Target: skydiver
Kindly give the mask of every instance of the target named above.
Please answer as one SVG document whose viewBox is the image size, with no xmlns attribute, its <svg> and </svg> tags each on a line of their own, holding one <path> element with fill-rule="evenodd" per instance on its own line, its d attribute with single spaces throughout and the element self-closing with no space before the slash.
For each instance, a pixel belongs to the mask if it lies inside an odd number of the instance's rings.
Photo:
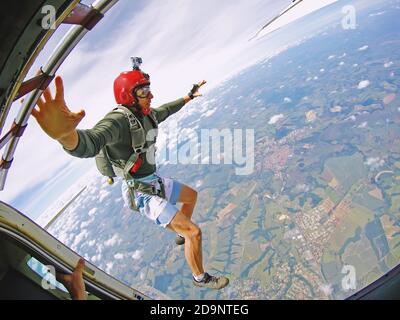
<svg viewBox="0 0 400 320">
<path fill-rule="evenodd" d="M 194 285 L 198 287 L 205 287 L 215 289 L 221 289 L 228 285 L 229 279 L 223 276 L 212 276 L 203 269 L 202 248 L 202 233 L 200 228 L 192 222 L 192 215 L 197 199 L 197 192 L 190 187 L 173 179 L 158 176 L 155 163 L 150 163 L 147 159 L 155 159 L 155 136 L 151 141 L 147 141 L 142 151 L 133 149 L 136 139 L 132 134 L 132 123 L 127 122 L 126 113 L 114 111 L 110 112 L 91 129 L 85 130 L 75 129 L 85 115 L 84 109 L 76 113 L 69 110 L 64 99 L 64 89 L 61 76 L 56 76 L 55 81 L 56 92 L 54 99 L 49 88 L 44 91 L 42 97 L 38 99 L 36 107 L 32 110 L 32 114 L 46 134 L 60 143 L 65 151 L 73 156 L 81 158 L 95 157 L 105 146 L 110 160 L 115 165 L 117 161 L 124 172 L 122 187 L 124 202 L 133 210 L 137 209 L 141 213 L 161 227 L 167 228 L 177 233 L 175 241 L 178 246 L 184 244 L 185 258 L 192 272 Z M 158 124 L 180 110 L 185 104 L 201 95 L 198 90 L 207 82 L 201 81 L 184 97 L 154 109 L 150 107 L 153 96 L 150 87 L 150 81 L 149 76 L 136 67 L 131 71 L 123 72 L 114 80 L 114 95 L 118 105 L 128 108 L 135 116 L 132 120 L 139 130 L 140 126 L 147 132 L 156 128 Z M 177 202 L 183 204 L 180 210 L 175 206 Z"/>
</svg>

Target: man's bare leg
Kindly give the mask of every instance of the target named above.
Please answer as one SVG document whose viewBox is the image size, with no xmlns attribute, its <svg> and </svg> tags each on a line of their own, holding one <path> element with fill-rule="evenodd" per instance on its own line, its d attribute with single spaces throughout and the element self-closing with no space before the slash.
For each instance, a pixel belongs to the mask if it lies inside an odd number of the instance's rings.
<svg viewBox="0 0 400 320">
<path fill-rule="evenodd" d="M 187 217 L 191 220 L 196 203 L 197 199 L 197 192 L 188 186 L 187 185 L 183 185 L 181 192 L 179 196 L 178 203 L 182 203 L 181 212 Z"/>
<path fill-rule="evenodd" d="M 182 211 L 178 211 L 174 218 L 168 226 L 172 230 L 184 236 L 185 240 L 185 256 L 188 264 L 194 275 L 199 275 L 204 273 L 202 257 L 202 236 L 200 228 L 191 221 Z"/>
<path fill-rule="evenodd" d="M 186 260 L 192 272 L 194 278 L 193 283 L 195 286 L 215 289 L 221 289 L 228 285 L 229 279 L 223 276 L 218 277 L 209 275 L 208 273 L 204 272 L 202 257 L 202 236 L 201 229 L 190 220 L 182 211 L 179 210 L 168 226 L 168 228 L 184 236 L 185 238 L 185 254 Z"/>
</svg>

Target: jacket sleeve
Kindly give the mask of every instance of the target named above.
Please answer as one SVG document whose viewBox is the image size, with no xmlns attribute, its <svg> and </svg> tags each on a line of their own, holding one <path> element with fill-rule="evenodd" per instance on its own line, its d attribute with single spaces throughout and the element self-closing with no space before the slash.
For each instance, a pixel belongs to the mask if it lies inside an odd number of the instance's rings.
<svg viewBox="0 0 400 320">
<path fill-rule="evenodd" d="M 122 122 L 110 117 L 106 117 L 101 120 L 91 129 L 81 130 L 77 130 L 78 134 L 79 140 L 77 147 L 73 150 L 68 150 L 64 148 L 65 151 L 73 156 L 81 158 L 88 158 L 96 156 L 99 152 L 105 145 L 115 143 L 120 138 L 122 126 Z"/>
<path fill-rule="evenodd" d="M 158 108 L 152 110 L 158 122 L 159 123 L 163 121 L 169 117 L 171 115 L 179 111 L 185 104 L 184 100 L 185 99 L 181 98 L 179 99 L 163 105 Z"/>
</svg>

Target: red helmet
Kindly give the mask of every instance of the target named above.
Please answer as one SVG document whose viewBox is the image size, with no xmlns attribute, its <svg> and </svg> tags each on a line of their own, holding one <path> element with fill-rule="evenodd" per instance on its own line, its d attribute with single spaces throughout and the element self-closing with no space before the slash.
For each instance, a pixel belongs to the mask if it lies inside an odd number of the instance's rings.
<svg viewBox="0 0 400 320">
<path fill-rule="evenodd" d="M 134 104 L 135 100 L 134 95 L 133 97 L 133 92 L 137 87 L 146 85 L 150 85 L 149 76 L 145 73 L 140 70 L 136 69 L 137 70 L 122 72 L 114 81 L 114 91 L 115 99 L 118 104 L 126 105 L 130 105 Z"/>
</svg>

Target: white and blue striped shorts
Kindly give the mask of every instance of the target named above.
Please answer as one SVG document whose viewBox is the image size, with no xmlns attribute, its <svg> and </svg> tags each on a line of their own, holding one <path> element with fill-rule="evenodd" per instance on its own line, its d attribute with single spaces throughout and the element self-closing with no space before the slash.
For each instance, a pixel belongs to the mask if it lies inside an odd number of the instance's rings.
<svg viewBox="0 0 400 320">
<path fill-rule="evenodd" d="M 135 191 L 135 203 L 140 213 L 148 218 L 158 225 L 165 228 L 173 219 L 179 209 L 176 206 L 183 185 L 179 182 L 170 178 L 161 177 L 165 190 L 165 199 L 155 195 L 150 195 Z M 132 202 L 127 183 L 123 179 L 122 186 L 122 193 L 125 204 L 131 209 L 133 210 Z M 154 174 L 137 180 L 154 185 L 158 188 L 158 177 Z"/>
</svg>

